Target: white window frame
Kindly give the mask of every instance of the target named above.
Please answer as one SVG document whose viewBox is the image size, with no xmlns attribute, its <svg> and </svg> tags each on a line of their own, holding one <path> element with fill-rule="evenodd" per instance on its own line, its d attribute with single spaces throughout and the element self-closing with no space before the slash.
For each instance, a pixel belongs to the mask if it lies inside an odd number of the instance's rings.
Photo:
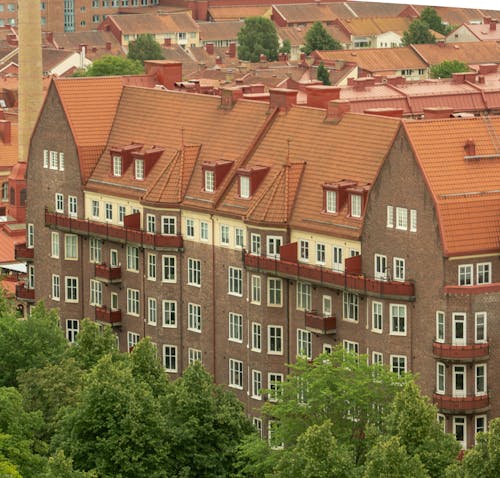
<svg viewBox="0 0 500 478">
<path fill-rule="evenodd" d="M 155 253 L 148 253 L 147 256 L 147 279 L 151 281 L 155 281 L 157 277 L 157 257 Z"/>
<path fill-rule="evenodd" d="M 69 195 L 68 198 L 68 215 L 71 217 L 77 217 L 77 197 L 75 196 Z"/>
<path fill-rule="evenodd" d="M 483 432 L 483 433 L 487 432 L 487 427 L 488 429 L 487 422 L 487 415 L 476 415 L 474 418 L 474 426 L 475 434 Z M 481 426 L 477 425 L 479 421 L 483 421 L 483 425 Z"/>
<path fill-rule="evenodd" d="M 205 170 L 204 173 L 204 188 L 205 192 L 208 192 L 213 193 L 215 190 L 215 171 L 211 170 Z"/>
<path fill-rule="evenodd" d="M 157 325 L 158 317 L 158 312 L 157 299 L 153 297 L 148 297 L 147 302 L 148 307 L 147 308 L 147 321 L 148 325 L 156 326 Z"/>
<path fill-rule="evenodd" d="M 123 224 L 124 222 L 124 218 L 126 215 L 126 206 L 122 205 L 119 205 L 118 208 L 118 224 Z"/>
<path fill-rule="evenodd" d="M 202 325 L 202 312 L 200 304 L 188 303 L 188 330 L 197 333 L 201 333 Z"/>
<path fill-rule="evenodd" d="M 243 390 L 243 363 L 242 361 L 230 358 L 229 361 L 229 387 L 238 389 Z"/>
<path fill-rule="evenodd" d="M 312 287 L 310 283 L 301 281 L 297 281 L 296 286 L 296 304 L 297 310 L 310 311 L 312 307 Z"/>
<path fill-rule="evenodd" d="M 309 241 L 307 240 L 300 240 L 299 243 L 299 260 L 302 262 L 308 262 L 309 260 Z"/>
<path fill-rule="evenodd" d="M 63 214 L 64 212 L 64 198 L 63 194 L 59 193 L 55 193 L 55 212 L 58 213 Z"/>
<path fill-rule="evenodd" d="M 102 262 L 102 240 L 94 237 L 89 238 L 89 261 L 90 263 L 101 264 Z"/>
<path fill-rule="evenodd" d="M 308 359 L 308 360 L 312 360 L 312 336 L 311 332 L 303 329 L 297 329 L 297 355 L 302 356 Z"/>
<path fill-rule="evenodd" d="M 452 345 L 463 346 L 467 344 L 467 315 L 464 313 L 452 313 Z M 457 333 L 457 326 L 462 322 L 462 327 L 463 337 L 460 337 Z"/>
<path fill-rule="evenodd" d="M 96 200 L 91 200 L 91 213 L 93 218 L 99 218 L 100 216 L 100 201 Z"/>
<path fill-rule="evenodd" d="M 343 320 L 351 321 L 354 322 L 358 322 L 359 318 L 359 295 L 344 290 L 343 295 Z"/>
<path fill-rule="evenodd" d="M 27 226 L 27 248 L 33 248 L 34 246 L 35 237 L 34 234 L 34 224 L 32 223 L 28 223 Z"/>
<path fill-rule="evenodd" d="M 486 395 L 488 390 L 487 377 L 487 366 L 486 362 L 481 364 L 475 364 L 475 395 L 478 396 Z M 482 384 L 480 380 L 482 376 Z"/>
<path fill-rule="evenodd" d="M 79 332 L 79 320 L 77 319 L 67 319 L 66 322 L 66 339 L 71 343 L 75 343 L 76 341 L 77 336 Z"/>
<path fill-rule="evenodd" d="M 282 236 L 269 235 L 266 239 L 266 256 L 278 260 L 280 259 L 280 253 L 279 253 L 281 245 L 283 244 L 283 240 Z"/>
<path fill-rule="evenodd" d="M 106 201 L 104 211 L 105 209 L 105 220 L 108 221 L 112 221 L 113 219 L 113 204 L 107 202 Z"/>
<path fill-rule="evenodd" d="M 177 346 L 168 344 L 163 344 L 163 357 L 164 359 L 163 364 L 166 372 L 172 373 L 176 373 L 178 369 L 177 366 Z"/>
<path fill-rule="evenodd" d="M 230 226 L 225 224 L 221 224 L 220 227 L 220 244 L 225 246 L 229 246 L 230 244 Z"/>
<path fill-rule="evenodd" d="M 233 342 L 242 343 L 243 341 L 243 315 L 232 312 L 229 312 L 228 319 L 228 327 L 229 331 L 228 336 L 228 340 Z"/>
<path fill-rule="evenodd" d="M 136 180 L 144 180 L 145 176 L 145 167 L 144 160 L 142 159 L 135 159 L 134 164 L 134 176 Z"/>
<path fill-rule="evenodd" d="M 436 365 L 436 393 L 439 394 L 445 394 L 446 388 L 446 368 L 445 364 L 441 362 L 437 362 Z"/>
<path fill-rule="evenodd" d="M 280 388 L 284 381 L 284 376 L 282 373 L 270 372 L 268 374 L 268 398 L 269 402 L 276 402 L 281 392 Z"/>
<path fill-rule="evenodd" d="M 323 317 L 332 317 L 333 306 L 332 297 L 329 295 L 323 295 L 322 298 L 322 313 Z"/>
<path fill-rule="evenodd" d="M 228 269 L 228 294 L 235 296 L 242 297 L 243 293 L 243 269 L 230 266 Z"/>
<path fill-rule="evenodd" d="M 390 335 L 407 336 L 407 306 L 404 304 L 390 304 Z"/>
<path fill-rule="evenodd" d="M 101 307 L 102 305 L 102 297 L 103 291 L 102 286 L 102 282 L 99 281 L 94 279 L 90 279 L 90 298 L 89 302 L 91 306 Z"/>
<path fill-rule="evenodd" d="M 453 421 L 452 425 L 453 429 L 453 433 L 463 449 L 467 449 L 467 420 L 465 416 L 453 416 Z M 459 440 L 458 435 L 457 437 L 457 432 L 459 428 L 463 428 L 463 440 Z"/>
<path fill-rule="evenodd" d="M 395 257 L 393 259 L 393 275 L 392 280 L 397 281 L 404 282 L 406 273 L 405 258 Z"/>
<path fill-rule="evenodd" d="M 205 221 L 200 221 L 200 241 L 208 241 L 209 239 L 209 223 Z"/>
<path fill-rule="evenodd" d="M 189 347 L 188 350 L 188 364 L 191 365 L 195 363 L 195 362 L 199 362 L 202 363 L 202 352 L 201 350 Z"/>
<path fill-rule="evenodd" d="M 256 233 L 251 233 L 251 254 L 256 255 L 261 255 L 262 247 L 261 239 L 261 235 Z"/>
<path fill-rule="evenodd" d="M 446 328 L 445 313 L 442 311 L 436 311 L 436 342 L 443 343 L 445 342 L 446 332 Z"/>
<path fill-rule="evenodd" d="M 375 279 L 384 280 L 388 279 L 387 278 L 387 256 L 379 254 L 375 254 L 374 257 L 374 275 Z"/>
<path fill-rule="evenodd" d="M 467 385 L 467 369 L 466 365 L 462 364 L 456 364 L 452 366 L 452 391 L 453 397 L 466 397 Z M 460 381 L 456 379 L 460 376 L 464 377 L 463 378 L 462 383 L 462 387 L 460 387 Z"/>
<path fill-rule="evenodd" d="M 406 373 L 407 369 L 407 357 L 404 355 L 390 355 L 390 368 L 393 373 L 397 373 L 399 375 L 397 376 L 402 376 L 402 373 Z M 404 365 L 402 369 L 401 367 L 401 363 L 402 361 Z"/>
<path fill-rule="evenodd" d="M 391 205 L 387 205 L 386 208 L 386 227 L 389 228 L 394 228 L 394 207 Z"/>
<path fill-rule="evenodd" d="M 131 352 L 136 345 L 137 345 L 140 340 L 140 335 L 136 333 L 128 331 L 127 336 L 127 343 L 128 351 Z"/>
<path fill-rule="evenodd" d="M 344 254 L 343 247 L 337 246 L 333 246 L 332 251 L 332 258 L 333 270 L 339 272 L 343 272 L 344 270 L 344 262 L 343 258 Z"/>
<path fill-rule="evenodd" d="M 322 243 L 316 243 L 316 263 L 321 265 L 326 264 L 326 245 Z"/>
<path fill-rule="evenodd" d="M 79 256 L 78 251 L 78 236 L 75 234 L 64 234 L 64 246 L 65 248 L 64 252 L 65 256 L 65 260 L 73 260 L 77 261 Z"/>
<path fill-rule="evenodd" d="M 251 303 L 254 304 L 259 305 L 261 304 L 262 290 L 262 283 L 261 276 L 257 275 L 252 275 L 251 278 Z"/>
<path fill-rule="evenodd" d="M 372 326 L 371 328 L 373 332 L 379 333 L 383 333 L 383 302 L 372 301 Z"/>
<path fill-rule="evenodd" d="M 54 258 L 59 258 L 60 256 L 60 236 L 59 232 L 52 231 L 51 234 L 51 257 Z"/>
<path fill-rule="evenodd" d="M 352 341 L 348 340 L 343 340 L 343 348 L 348 352 L 359 354 L 359 343 L 357 342 Z"/>
<path fill-rule="evenodd" d="M 375 351 L 372 351 L 372 365 L 383 365 L 383 354 L 379 352 Z"/>
<path fill-rule="evenodd" d="M 487 312 L 475 312 L 475 343 L 488 343 L 487 330 Z M 482 334 L 478 332 L 482 329 Z"/>
<path fill-rule="evenodd" d="M 177 301 L 173 300 L 162 300 L 162 326 L 168 328 L 177 328 Z"/>
<path fill-rule="evenodd" d="M 275 325 L 268 325 L 267 330 L 267 353 L 271 355 L 283 355 L 283 326 Z"/>
<path fill-rule="evenodd" d="M 176 283 L 176 256 L 170 255 L 162 255 L 162 282 L 167 283 Z"/>
<path fill-rule="evenodd" d="M 407 230 L 408 228 L 408 212 L 407 208 L 400 207 L 396 207 L 396 229 L 399 230 Z"/>
<path fill-rule="evenodd" d="M 261 352 L 262 348 L 262 326 L 261 324 L 256 322 L 252 322 L 251 329 L 251 350 L 255 352 Z"/>
<path fill-rule="evenodd" d="M 235 227 L 235 247 L 240 249 L 244 247 L 244 231 L 243 229 L 239 227 Z"/>
<path fill-rule="evenodd" d="M 140 312 L 140 291 L 137 289 L 127 288 L 127 314 L 133 316 L 139 316 Z"/>
<path fill-rule="evenodd" d="M 52 283 L 51 290 L 52 294 L 51 295 L 51 299 L 56 301 L 60 301 L 61 291 L 61 286 L 60 275 L 56 274 L 52 274 L 51 279 L 51 285 Z"/>
<path fill-rule="evenodd" d="M 152 214 L 146 214 L 146 229 L 147 233 L 155 234 L 156 232 L 156 216 Z"/>
<path fill-rule="evenodd" d="M 251 397 L 254 399 L 258 400 L 262 400 L 262 371 L 252 369 L 252 376 Z"/>
<path fill-rule="evenodd" d="M 161 216 L 161 224 L 162 232 L 160 232 L 164 235 L 176 235 L 177 227 L 177 218 L 174 216 Z"/>
<path fill-rule="evenodd" d="M 471 286 L 474 284 L 473 269 L 473 265 L 471 264 L 463 264 L 458 266 L 458 285 L 461 286 Z"/>
<path fill-rule="evenodd" d="M 492 262 L 485 262 L 481 263 L 476 263 L 476 284 L 480 285 L 485 284 L 490 284 L 491 282 Z"/>
<path fill-rule="evenodd" d="M 127 245 L 126 249 L 127 263 L 127 271 L 136 272 L 138 272 L 140 264 L 139 263 L 139 248 L 136 246 Z"/>
<path fill-rule="evenodd" d="M 190 218 L 187 218 L 186 221 L 186 237 L 189 238 L 194 238 L 195 236 L 195 224 L 194 219 Z"/>
<path fill-rule="evenodd" d="M 239 183 L 240 189 L 240 197 L 244 199 L 246 199 L 250 198 L 250 177 L 248 176 L 241 175 L 240 178 L 240 185 Z"/>
<path fill-rule="evenodd" d="M 121 177 L 123 172 L 122 161 L 122 160 L 121 156 L 113 155 L 112 159 L 113 161 L 113 176 L 117 177 Z"/>
<path fill-rule="evenodd" d="M 361 218 L 362 214 L 362 196 L 358 194 L 352 194 L 351 192 L 350 197 L 350 213 L 351 217 L 356 218 Z"/>
<path fill-rule="evenodd" d="M 281 278 L 271 277 L 267 277 L 267 305 L 270 307 L 283 307 L 283 283 Z"/>
<path fill-rule="evenodd" d="M 201 261 L 197 259 L 192 258 L 188 258 L 188 285 L 197 287 L 201 287 Z"/>
<path fill-rule="evenodd" d="M 417 232 L 417 210 L 413 209 L 410 209 L 410 232 Z"/>
<path fill-rule="evenodd" d="M 70 303 L 79 303 L 79 278 L 75 276 L 65 276 L 65 302 Z M 68 294 L 69 290 L 71 292 Z"/>
<path fill-rule="evenodd" d="M 329 213 L 333 214 L 337 213 L 337 191 L 327 189 L 326 191 L 325 189 L 325 209 L 327 213 Z"/>
</svg>

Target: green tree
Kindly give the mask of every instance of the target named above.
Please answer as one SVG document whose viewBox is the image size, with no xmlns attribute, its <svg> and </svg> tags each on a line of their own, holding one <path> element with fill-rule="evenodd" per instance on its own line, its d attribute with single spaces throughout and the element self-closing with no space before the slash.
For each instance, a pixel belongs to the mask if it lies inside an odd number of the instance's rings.
<svg viewBox="0 0 500 478">
<path fill-rule="evenodd" d="M 441 63 L 431 67 L 430 72 L 431 78 L 451 78 L 453 73 L 464 72 L 470 71 L 469 70 L 468 66 L 464 63 L 457 60 L 446 60 Z"/>
<path fill-rule="evenodd" d="M 430 29 L 442 34 L 442 35 L 446 35 L 450 33 L 453 27 L 443 24 L 441 17 L 437 13 L 435 9 L 431 7 L 427 7 L 422 10 L 420 15 L 420 19 L 427 24 Z"/>
<path fill-rule="evenodd" d="M 84 76 L 88 77 L 97 76 L 135 75 L 145 73 L 140 61 L 111 55 L 106 55 L 94 61 L 90 67 L 86 70 L 79 70 L 72 76 Z"/>
<path fill-rule="evenodd" d="M 130 42 L 128 46 L 129 50 L 127 56 L 131 60 L 139 60 L 143 65 L 145 60 L 159 60 L 164 59 L 163 51 L 159 43 L 157 42 L 152 34 L 139 34 L 136 40 Z"/>
<path fill-rule="evenodd" d="M 26 320 L 20 320 L 8 313 L 0 316 L 0 385 L 11 386 L 17 385 L 16 377 L 19 371 L 35 368 L 39 368 L 51 363 L 56 363 L 62 358 L 68 345 L 63 333 L 59 326 L 59 320 L 55 310 L 47 310 L 42 302 L 39 302 L 32 311 Z"/>
<path fill-rule="evenodd" d="M 97 478 L 97 474 L 93 471 L 89 472 L 84 472 L 73 469 L 73 461 L 65 456 L 63 450 L 58 450 L 55 455 L 49 458 L 46 472 L 39 478 Z"/>
<path fill-rule="evenodd" d="M 290 54 L 291 52 L 291 43 L 289 39 L 285 39 L 283 42 L 282 46 L 279 48 L 279 52 L 281 53 Z"/>
<path fill-rule="evenodd" d="M 16 466 L 1 457 L 0 458 L 0 477 L 5 478 L 22 478 L 20 474 L 18 472 Z"/>
<path fill-rule="evenodd" d="M 317 79 L 321 81 L 322 81 L 323 85 L 331 85 L 328 69 L 324 66 L 323 62 L 321 62 L 318 67 L 317 72 Z"/>
<path fill-rule="evenodd" d="M 327 31 L 321 22 L 317 21 L 311 27 L 305 34 L 305 44 L 302 50 L 308 55 L 312 52 L 316 50 L 338 50 L 342 49 L 342 44 L 332 37 Z"/>
<path fill-rule="evenodd" d="M 259 17 L 251 17 L 246 18 L 243 26 L 238 34 L 238 59 L 254 62 L 258 62 L 261 54 L 264 54 L 268 60 L 273 61 L 277 60 L 278 54 L 279 41 L 276 29 L 273 22 L 267 18 Z"/>
<path fill-rule="evenodd" d="M 415 19 L 410 25 L 407 31 L 405 31 L 403 35 L 402 42 L 404 46 L 408 46 L 412 44 L 432 44 L 436 42 L 434 35 L 430 32 L 427 23 L 419 19 Z"/>
</svg>

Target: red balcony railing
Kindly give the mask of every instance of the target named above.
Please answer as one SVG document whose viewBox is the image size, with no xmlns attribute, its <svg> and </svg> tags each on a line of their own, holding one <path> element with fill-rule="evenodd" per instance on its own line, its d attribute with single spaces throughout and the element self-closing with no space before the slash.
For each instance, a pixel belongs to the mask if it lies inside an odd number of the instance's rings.
<svg viewBox="0 0 500 478">
<path fill-rule="evenodd" d="M 460 397 L 454 397 L 447 395 L 433 394 L 433 400 L 437 407 L 441 410 L 457 413 L 471 413 L 488 408 L 489 404 L 489 394 Z"/>
<path fill-rule="evenodd" d="M 276 259 L 245 253 L 244 258 L 245 266 L 253 268 L 267 271 L 275 275 L 289 277 L 297 279 L 302 279 L 332 286 L 342 289 L 351 289 L 366 293 L 381 295 L 412 298 L 415 294 L 414 287 L 414 283 L 408 281 L 404 282 L 379 280 L 362 275 L 345 272 L 338 272 L 324 267 L 305 264 L 297 262 L 293 262 Z"/>
<path fill-rule="evenodd" d="M 105 264 L 95 264 L 95 276 L 99 279 L 106 282 L 121 282 L 121 266 L 115 267 L 108 266 Z"/>
<path fill-rule="evenodd" d="M 336 332 L 336 316 L 324 317 L 316 311 L 305 312 L 305 326 L 307 330 L 317 333 L 326 334 L 332 334 Z"/>
<path fill-rule="evenodd" d="M 16 285 L 16 297 L 18 300 L 33 301 L 35 300 L 35 290 L 26 288 L 24 283 L 19 283 L 17 284 Z"/>
<path fill-rule="evenodd" d="M 16 260 L 29 260 L 34 258 L 34 248 L 27 248 L 25 243 L 21 244 L 16 244 L 15 247 L 15 256 Z"/>
<path fill-rule="evenodd" d="M 183 238 L 179 235 L 165 235 L 154 233 L 150 233 L 132 228 L 125 227 L 84 219 L 77 219 L 64 214 L 49 212 L 46 208 L 45 213 L 45 225 L 87 236 L 94 236 L 119 242 L 139 244 L 143 247 L 177 249 L 183 247 Z"/>
<path fill-rule="evenodd" d="M 110 310 L 105 306 L 101 307 L 95 307 L 95 316 L 96 320 L 114 325 L 120 325 L 121 321 L 121 310 Z"/>
<path fill-rule="evenodd" d="M 495 282 L 497 283 L 481 284 L 472 286 L 468 286 L 450 285 L 444 287 L 444 292 L 448 294 L 465 295 L 475 295 L 479 294 L 488 293 L 500 292 L 500 282 Z"/>
<path fill-rule="evenodd" d="M 451 360 L 461 360 L 484 359 L 489 356 L 489 344 L 485 343 L 469 345 L 453 345 L 434 342 L 433 349 L 434 356 L 439 358 Z"/>
</svg>

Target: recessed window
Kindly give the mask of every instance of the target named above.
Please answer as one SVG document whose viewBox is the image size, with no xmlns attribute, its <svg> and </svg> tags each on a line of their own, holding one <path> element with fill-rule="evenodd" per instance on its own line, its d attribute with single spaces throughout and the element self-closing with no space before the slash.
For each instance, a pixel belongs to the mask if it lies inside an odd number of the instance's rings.
<svg viewBox="0 0 500 478">
<path fill-rule="evenodd" d="M 198 349 L 192 348 L 188 348 L 188 364 L 191 365 L 195 363 L 195 362 L 199 362 L 202 363 L 202 351 Z"/>
<path fill-rule="evenodd" d="M 163 349 L 164 353 L 164 366 L 166 371 L 173 373 L 177 372 L 177 347 L 173 345 L 164 345 Z"/>
<path fill-rule="evenodd" d="M 487 284 L 491 283 L 491 263 L 478 263 L 476 267 L 477 269 L 477 284 Z"/>
<path fill-rule="evenodd" d="M 144 160 L 142 159 L 136 159 L 135 162 L 135 179 L 139 180 L 143 180 L 144 178 Z"/>
<path fill-rule="evenodd" d="M 205 170 L 204 177 L 204 188 L 206 192 L 214 192 L 215 188 L 215 172 L 210 170 Z"/>
<path fill-rule="evenodd" d="M 58 193 L 56 193 L 55 196 L 55 209 L 57 213 L 64 213 L 64 197 L 62 194 Z"/>
<path fill-rule="evenodd" d="M 390 333 L 394 335 L 406 335 L 406 305 L 394 304 L 390 304 L 391 318 L 391 329 Z"/>
<path fill-rule="evenodd" d="M 232 295 L 242 296 L 242 283 L 243 285 L 242 276 L 242 269 L 233 267 L 229 267 L 228 274 L 228 293 Z"/>
<path fill-rule="evenodd" d="M 466 286 L 473 285 L 473 268 L 472 264 L 466 264 L 464 265 L 459 265 L 458 270 L 458 282 L 460 286 Z"/>
<path fill-rule="evenodd" d="M 113 162 L 113 176 L 119 177 L 122 176 L 122 158 L 119 156 L 113 156 L 112 160 Z"/>
<path fill-rule="evenodd" d="M 201 286 L 201 261 L 196 259 L 188 258 L 188 285 Z"/>
<path fill-rule="evenodd" d="M 445 313 L 441 311 L 437 311 L 436 314 L 436 341 L 442 343 L 445 341 Z"/>
<path fill-rule="evenodd" d="M 393 206 L 389 205 L 388 205 L 386 209 L 387 213 L 386 227 L 391 228 L 395 227 L 394 226 L 394 215 Z"/>
<path fill-rule="evenodd" d="M 396 210 L 396 229 L 403 230 L 407 230 L 408 226 L 408 217 L 407 208 L 397 207 Z"/>
<path fill-rule="evenodd" d="M 282 354 L 283 350 L 283 326 L 276 326 L 272 325 L 268 327 L 268 354 Z"/>
<path fill-rule="evenodd" d="M 306 282 L 298 281 L 297 284 L 297 310 L 303 310 L 307 311 L 311 310 L 312 304 L 312 289 L 311 284 Z"/>
<path fill-rule="evenodd" d="M 439 361 L 436 365 L 436 393 L 440 394 L 444 394 L 445 392 L 445 374 L 446 368 L 444 364 L 440 362 Z"/>
<path fill-rule="evenodd" d="M 162 306 L 163 310 L 163 327 L 168 327 L 172 328 L 177 326 L 177 320 L 176 322 L 177 312 L 177 302 L 172 300 L 163 300 Z"/>
<path fill-rule="evenodd" d="M 344 291 L 343 296 L 343 316 L 344 320 L 358 321 L 359 317 L 359 296 L 356 294 L 350 292 Z"/>
<path fill-rule="evenodd" d="M 238 314 L 231 312 L 229 314 L 229 340 L 241 343 L 243 340 L 243 318 L 241 314 Z"/>
<path fill-rule="evenodd" d="M 243 389 L 243 362 L 238 360 L 233 359 L 229 359 L 229 386 L 234 388 Z"/>
<path fill-rule="evenodd" d="M 487 342 L 487 312 L 479 312 L 475 314 L 475 343 L 483 343 Z"/>
<path fill-rule="evenodd" d="M 299 258 L 303 261 L 308 261 L 309 259 L 309 241 L 305 240 L 300 240 L 299 243 L 299 251 L 300 255 Z"/>
<path fill-rule="evenodd" d="M 140 294 L 139 290 L 133 289 L 127 289 L 127 314 L 137 316 L 139 316 L 140 312 L 140 308 L 139 295 Z"/>
<path fill-rule="evenodd" d="M 406 371 L 406 356 L 398 355 L 391 355 L 390 360 L 390 364 L 392 372 L 398 374 L 396 375 L 402 376 Z"/>
<path fill-rule="evenodd" d="M 277 306 L 282 307 L 282 279 L 278 278 L 268 278 L 267 286 L 268 292 L 268 306 Z"/>
<path fill-rule="evenodd" d="M 252 370 L 252 388 L 251 392 L 252 398 L 256 399 L 261 400 L 262 396 L 261 392 L 262 388 L 262 372 L 257 370 Z"/>
<path fill-rule="evenodd" d="M 201 312 L 201 305 L 197 304 L 189 303 L 188 306 L 188 330 L 196 332 L 201 332 L 201 319 L 202 321 Z"/>
<path fill-rule="evenodd" d="M 361 195 L 357 194 L 352 194 L 350 195 L 351 203 L 351 216 L 356 218 L 360 218 L 361 217 L 362 209 L 362 199 Z"/>
<path fill-rule="evenodd" d="M 176 256 L 164 255 L 162 258 L 162 282 L 169 282 L 173 283 L 176 282 Z"/>
<path fill-rule="evenodd" d="M 372 302 L 372 330 L 378 332 L 382 332 L 383 324 L 383 304 L 379 302 Z"/>
<path fill-rule="evenodd" d="M 250 197 L 250 178 L 247 176 L 240 176 L 240 197 L 246 199 Z"/>
<path fill-rule="evenodd" d="M 72 303 L 78 302 L 78 277 L 65 276 L 65 298 L 66 302 L 74 302 Z"/>
<path fill-rule="evenodd" d="M 262 343 L 262 327 L 260 323 L 253 322 L 252 325 L 252 336 L 251 347 L 252 351 L 259 352 L 261 351 Z"/>
<path fill-rule="evenodd" d="M 403 258 L 399 258 L 395 257 L 393 260 L 393 279 L 396 281 L 405 281 L 405 261 Z"/>
<path fill-rule="evenodd" d="M 165 235 L 175 235 L 176 233 L 176 217 L 174 216 L 162 216 L 161 219 L 162 228 L 161 233 Z"/>
<path fill-rule="evenodd" d="M 258 255 L 262 254 L 261 253 L 261 238 L 260 234 L 256 234 L 252 233 L 251 236 L 251 254 Z"/>
<path fill-rule="evenodd" d="M 303 356 L 310 360 L 312 359 L 312 336 L 311 332 L 301 329 L 297 329 L 297 355 Z"/>
<path fill-rule="evenodd" d="M 337 192 L 332 190 L 325 190 L 325 208 L 327 213 L 336 213 L 337 211 Z"/>
</svg>

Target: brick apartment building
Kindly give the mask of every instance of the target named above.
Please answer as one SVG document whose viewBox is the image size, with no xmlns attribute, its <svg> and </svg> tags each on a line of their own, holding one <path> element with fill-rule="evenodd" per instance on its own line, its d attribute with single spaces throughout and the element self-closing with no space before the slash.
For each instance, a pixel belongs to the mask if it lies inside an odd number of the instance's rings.
<svg viewBox="0 0 500 478">
<path fill-rule="evenodd" d="M 298 354 L 312 357 L 339 344 L 390 367 L 394 372 L 415 371 L 423 391 L 437 404 L 442 425 L 467 447 L 474 443 L 474 432 L 486 429 L 488 420 L 500 415 L 498 355 L 500 332 L 497 328 L 500 294 L 499 239 L 500 117 L 410 121 L 379 115 L 343 113 L 341 100 L 330 102 L 328 110 L 294 105 L 296 90 L 271 89 L 269 103 L 241 99 L 239 90 L 226 90 L 218 97 L 123 85 L 120 78 L 55 79 L 51 85 L 31 141 L 28 166 L 27 243 L 17 255 L 28 262 L 28 282 L 17 287 L 17 297 L 32 303 L 37 299 L 58 310 L 68 339 L 73 341 L 83 317 L 113 325 L 121 351 L 132 348 L 143 336 L 152 337 L 167 372 L 176 378 L 194 360 L 201 360 L 217 381 L 230 387 L 245 405 L 256 426 L 263 428 L 258 409 L 266 397 L 260 392 L 283 379 Z"/>
</svg>

